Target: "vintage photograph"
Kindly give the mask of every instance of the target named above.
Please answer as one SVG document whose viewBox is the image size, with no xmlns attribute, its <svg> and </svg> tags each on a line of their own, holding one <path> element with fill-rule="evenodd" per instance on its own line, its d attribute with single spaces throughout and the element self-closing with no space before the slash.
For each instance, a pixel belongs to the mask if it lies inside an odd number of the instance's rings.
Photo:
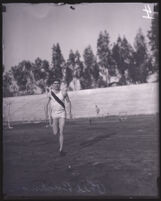
<svg viewBox="0 0 161 201">
<path fill-rule="evenodd" d="M 159 3 L 128 2 L 120 3 L 98 2 L 77 4 L 63 3 L 2 3 L 2 57 L 3 101 L 3 195 L 4 199 L 24 198 L 62 198 L 77 197 L 81 198 L 90 197 L 113 198 L 117 197 L 138 198 L 156 198 L 160 197 L 159 136 L 159 25 L 158 21 L 159 15 Z"/>
</svg>

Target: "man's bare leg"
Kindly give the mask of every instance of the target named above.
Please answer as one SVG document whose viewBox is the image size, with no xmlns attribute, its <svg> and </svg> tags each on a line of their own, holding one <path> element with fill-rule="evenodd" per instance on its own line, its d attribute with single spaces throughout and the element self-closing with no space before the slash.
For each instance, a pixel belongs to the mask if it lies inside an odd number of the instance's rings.
<svg viewBox="0 0 161 201">
<path fill-rule="evenodd" d="M 59 140 L 60 146 L 59 151 L 62 152 L 63 148 L 63 144 L 64 138 L 63 134 L 65 123 L 65 118 L 59 118 Z"/>
<path fill-rule="evenodd" d="M 52 126 L 53 134 L 56 135 L 58 134 L 58 128 L 59 130 L 58 126 L 59 120 L 58 118 L 54 118 L 52 122 Z"/>
</svg>

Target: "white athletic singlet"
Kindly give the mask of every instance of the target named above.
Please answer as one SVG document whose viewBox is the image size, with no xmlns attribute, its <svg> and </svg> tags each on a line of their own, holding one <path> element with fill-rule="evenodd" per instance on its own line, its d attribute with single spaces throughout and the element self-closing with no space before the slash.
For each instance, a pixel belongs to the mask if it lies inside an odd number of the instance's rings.
<svg viewBox="0 0 161 201">
<path fill-rule="evenodd" d="M 52 118 L 65 118 L 66 115 L 65 110 L 54 98 L 54 96 L 53 98 L 50 91 L 50 95 L 51 101 L 50 100 L 51 108 L 51 112 Z M 64 104 L 65 106 L 65 102 L 64 97 L 62 93 L 62 91 L 58 92 L 60 93 L 55 93 L 55 94 Z"/>
</svg>

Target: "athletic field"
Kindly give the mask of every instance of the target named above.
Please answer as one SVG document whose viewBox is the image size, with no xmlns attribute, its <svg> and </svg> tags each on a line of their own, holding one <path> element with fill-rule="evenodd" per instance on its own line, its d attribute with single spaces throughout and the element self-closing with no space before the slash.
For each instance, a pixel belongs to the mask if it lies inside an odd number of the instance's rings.
<svg viewBox="0 0 161 201">
<path fill-rule="evenodd" d="M 158 195 L 157 182 L 157 178 L 159 174 L 159 138 L 158 117 L 155 115 L 137 116 L 130 116 L 125 119 L 121 120 L 117 117 L 100 118 L 90 119 L 68 120 L 65 127 L 64 138 L 64 146 L 65 156 L 60 156 L 58 152 L 58 137 L 52 134 L 51 127 L 45 127 L 46 123 L 34 124 L 16 125 L 10 130 L 4 127 L 3 134 L 3 190 L 6 198 L 16 197 L 20 198 L 22 196 L 28 197 L 41 196 L 103 196 L 126 196 L 130 197 L 141 196 L 152 196 L 156 197 Z"/>
</svg>

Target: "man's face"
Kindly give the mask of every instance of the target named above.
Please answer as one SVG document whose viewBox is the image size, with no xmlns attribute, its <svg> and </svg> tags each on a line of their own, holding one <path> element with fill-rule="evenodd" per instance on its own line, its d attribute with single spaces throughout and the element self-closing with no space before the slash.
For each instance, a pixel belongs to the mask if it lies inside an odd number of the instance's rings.
<svg viewBox="0 0 161 201">
<path fill-rule="evenodd" d="M 60 90 L 60 82 L 56 81 L 55 81 L 52 86 L 54 88 L 52 89 L 59 90 Z"/>
</svg>

